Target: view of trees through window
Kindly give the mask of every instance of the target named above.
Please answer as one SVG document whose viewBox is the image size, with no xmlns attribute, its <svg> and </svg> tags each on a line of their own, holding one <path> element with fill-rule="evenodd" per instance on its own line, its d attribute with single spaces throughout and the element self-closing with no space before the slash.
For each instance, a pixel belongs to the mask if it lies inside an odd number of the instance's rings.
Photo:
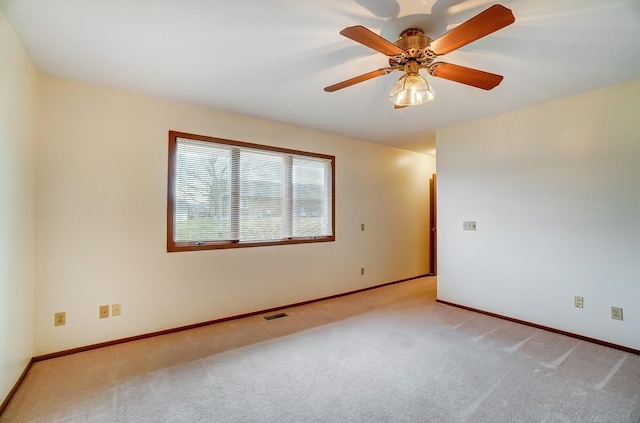
<svg viewBox="0 0 640 423">
<path fill-rule="evenodd" d="M 170 182 L 169 208 L 172 215 L 167 227 L 171 237 L 168 241 L 169 251 L 198 247 L 225 248 L 231 246 L 251 246 L 268 243 L 304 242 L 333 240 L 333 157 L 205 137 L 171 132 L 170 137 Z"/>
</svg>

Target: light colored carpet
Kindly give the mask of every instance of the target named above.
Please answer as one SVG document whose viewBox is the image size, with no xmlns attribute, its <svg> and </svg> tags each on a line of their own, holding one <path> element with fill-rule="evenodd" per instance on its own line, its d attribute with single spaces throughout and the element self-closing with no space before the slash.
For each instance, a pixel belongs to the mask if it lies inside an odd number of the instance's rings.
<svg viewBox="0 0 640 423">
<path fill-rule="evenodd" d="M 0 422 L 492 422 L 640 422 L 640 356 L 441 304 L 435 302 L 436 278 L 424 278 L 340 298 L 286 310 L 288 317 L 267 322 L 258 316 L 35 363 L 4 414 Z"/>
</svg>

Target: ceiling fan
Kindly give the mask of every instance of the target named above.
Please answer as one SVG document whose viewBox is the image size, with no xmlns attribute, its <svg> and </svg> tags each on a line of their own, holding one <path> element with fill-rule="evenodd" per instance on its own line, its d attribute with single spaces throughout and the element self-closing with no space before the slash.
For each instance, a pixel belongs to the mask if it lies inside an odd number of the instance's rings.
<svg viewBox="0 0 640 423">
<path fill-rule="evenodd" d="M 426 36 L 421 29 L 411 28 L 404 30 L 396 42 L 392 43 L 362 26 L 346 27 L 340 34 L 388 56 L 389 66 L 341 82 L 324 88 L 325 92 L 333 92 L 394 71 L 404 71 L 403 75 L 390 91 L 389 98 L 397 109 L 421 104 L 434 98 L 435 94 L 425 79 L 419 75 L 419 69 L 426 69 L 429 75 L 487 90 L 495 88 L 502 80 L 504 76 L 444 62 L 433 62 L 437 57 L 448 53 L 490 34 L 515 22 L 515 18 L 510 10 L 501 5 L 496 4 L 454 28 L 437 39 L 433 40 Z"/>
</svg>

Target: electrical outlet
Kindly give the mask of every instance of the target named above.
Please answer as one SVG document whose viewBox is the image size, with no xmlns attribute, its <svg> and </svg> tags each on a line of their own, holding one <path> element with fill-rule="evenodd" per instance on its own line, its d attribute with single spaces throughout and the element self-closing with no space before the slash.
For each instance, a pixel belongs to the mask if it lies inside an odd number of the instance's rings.
<svg viewBox="0 0 640 423">
<path fill-rule="evenodd" d="M 121 305 L 119 304 L 112 304 L 111 308 L 112 312 L 112 316 L 120 316 L 121 314 Z"/>
<path fill-rule="evenodd" d="M 583 308 L 584 304 L 584 300 L 582 296 L 575 296 L 574 299 L 574 307 L 579 308 Z"/>
<path fill-rule="evenodd" d="M 363 268 L 365 267 L 361 268 L 361 270 L 360 274 L 363 275 L 365 274 L 365 268 Z"/>
<path fill-rule="evenodd" d="M 622 321 L 623 319 L 623 311 L 622 307 L 616 307 L 612 306 L 611 309 L 611 318 L 615 320 L 619 320 Z"/>
<path fill-rule="evenodd" d="M 66 313 L 64 312 L 58 312 L 54 314 L 54 326 L 61 326 L 66 324 Z"/>
<path fill-rule="evenodd" d="M 99 307 L 99 316 L 101 319 L 104 318 L 108 318 L 109 316 L 109 306 L 107 305 L 103 305 Z"/>
<path fill-rule="evenodd" d="M 468 231 L 476 231 L 476 222 L 474 221 L 463 221 L 463 230 Z"/>
</svg>

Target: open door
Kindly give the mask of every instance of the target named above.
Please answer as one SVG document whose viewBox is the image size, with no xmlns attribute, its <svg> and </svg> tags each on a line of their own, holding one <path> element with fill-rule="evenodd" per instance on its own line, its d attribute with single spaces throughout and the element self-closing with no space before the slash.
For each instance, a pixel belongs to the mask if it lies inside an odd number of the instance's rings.
<svg viewBox="0 0 640 423">
<path fill-rule="evenodd" d="M 430 264 L 431 274 L 435 276 L 437 275 L 437 183 L 437 177 L 435 173 L 430 180 L 430 233 Z"/>
</svg>

